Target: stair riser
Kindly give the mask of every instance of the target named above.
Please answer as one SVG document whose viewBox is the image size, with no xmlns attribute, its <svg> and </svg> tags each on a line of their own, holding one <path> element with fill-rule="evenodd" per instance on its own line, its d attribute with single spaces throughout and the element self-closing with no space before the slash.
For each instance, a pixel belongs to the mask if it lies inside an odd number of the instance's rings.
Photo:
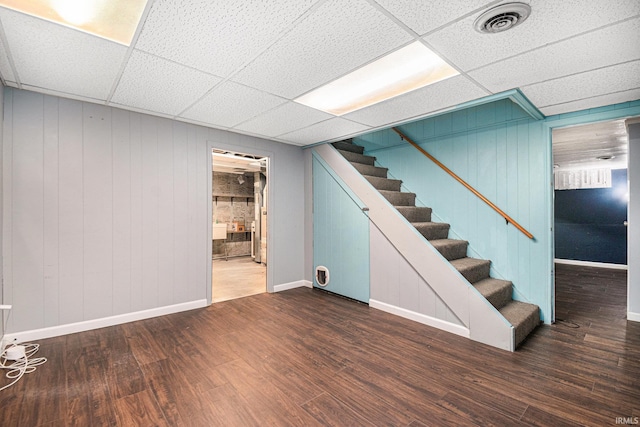
<svg viewBox="0 0 640 427">
<path fill-rule="evenodd" d="M 345 142 L 341 141 L 339 142 L 335 142 L 331 144 L 336 148 L 336 149 L 341 150 L 353 152 L 360 154 L 364 153 L 364 147 L 353 144 L 349 142 Z"/>
<path fill-rule="evenodd" d="M 402 181 L 398 180 L 377 177 L 365 176 L 365 177 L 377 190 L 400 191 Z"/>
<path fill-rule="evenodd" d="M 431 222 L 431 208 L 426 207 L 421 207 L 405 206 L 403 207 L 395 207 L 409 222 Z"/>
<path fill-rule="evenodd" d="M 395 192 L 389 192 L 382 190 L 381 193 L 393 206 L 411 206 L 415 205 L 415 194 L 411 193 Z"/>
<path fill-rule="evenodd" d="M 539 308 L 535 305 L 516 301 L 512 301 L 499 311 L 513 326 L 515 330 L 515 347 L 521 344 L 524 340 L 540 323 Z"/>
<path fill-rule="evenodd" d="M 462 242 L 455 245 L 450 245 L 442 247 L 435 247 L 440 252 L 443 257 L 449 261 L 466 257 L 467 253 L 467 242 Z"/>
<path fill-rule="evenodd" d="M 467 268 L 459 272 L 471 283 L 474 283 L 489 277 L 490 263 L 481 265 L 475 266 L 471 268 Z"/>
<path fill-rule="evenodd" d="M 367 165 L 356 163 L 351 163 L 354 167 L 359 172 L 363 175 L 367 175 L 372 176 L 386 178 L 388 169 L 384 168 Z"/>
<path fill-rule="evenodd" d="M 356 153 L 351 151 L 339 150 L 340 153 L 350 162 L 359 163 L 361 164 L 373 166 L 375 162 L 375 157 L 369 156 L 364 156 L 366 155 Z"/>
<path fill-rule="evenodd" d="M 524 340 L 540 323 L 539 312 L 535 311 L 526 321 L 515 327 L 515 347 L 519 346 Z"/>
<path fill-rule="evenodd" d="M 437 225 L 429 226 L 414 225 L 415 228 L 428 240 L 444 239 L 448 237 L 449 225 L 447 224 L 437 224 Z M 431 224 L 435 224 L 437 223 L 433 223 Z"/>
<path fill-rule="evenodd" d="M 510 286 L 509 288 L 505 289 L 500 292 L 487 297 L 486 298 L 497 310 L 503 307 L 512 300 L 512 290 Z"/>
</svg>

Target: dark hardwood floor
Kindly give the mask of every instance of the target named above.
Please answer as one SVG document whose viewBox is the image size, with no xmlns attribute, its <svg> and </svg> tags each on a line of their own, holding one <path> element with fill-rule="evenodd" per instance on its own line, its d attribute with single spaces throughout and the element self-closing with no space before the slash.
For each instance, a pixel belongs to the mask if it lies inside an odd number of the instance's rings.
<svg viewBox="0 0 640 427">
<path fill-rule="evenodd" d="M 215 304 L 208 308 L 41 341 L 40 355 L 50 360 L 9 389 L 0 393 L 1 426 L 217 426 L 302 426 L 325 425 L 345 426 L 536 425 L 541 426 L 616 425 L 616 417 L 640 417 L 640 324 L 625 321 L 626 272 L 557 265 L 557 317 L 563 320 L 552 326 L 542 326 L 514 353 L 502 351 L 372 309 L 364 305 L 304 287 L 276 294 L 263 294 Z"/>
</svg>

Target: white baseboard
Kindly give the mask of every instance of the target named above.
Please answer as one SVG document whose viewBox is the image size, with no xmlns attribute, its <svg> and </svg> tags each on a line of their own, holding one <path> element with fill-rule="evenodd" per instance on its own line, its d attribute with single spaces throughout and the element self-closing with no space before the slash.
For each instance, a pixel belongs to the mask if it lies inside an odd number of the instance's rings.
<svg viewBox="0 0 640 427">
<path fill-rule="evenodd" d="M 583 266 L 588 267 L 603 268 L 614 269 L 627 270 L 628 266 L 624 264 L 602 263 L 598 262 L 584 261 L 574 260 L 558 259 L 554 259 L 554 262 L 560 264 L 565 264 Z"/>
<path fill-rule="evenodd" d="M 312 286 L 312 282 L 307 280 L 298 280 L 300 281 L 291 282 L 274 286 L 274 292 L 279 292 L 300 287 L 306 287 L 311 288 Z"/>
<path fill-rule="evenodd" d="M 14 333 L 5 334 L 1 347 L 12 342 L 27 342 L 69 334 L 101 328 L 164 315 L 205 307 L 207 306 L 207 300 L 203 299 L 194 301 L 140 311 L 102 318 L 62 325 L 33 330 Z"/>
<path fill-rule="evenodd" d="M 461 336 L 468 338 L 471 336 L 468 328 L 448 322 L 426 315 L 378 301 L 370 299 L 369 302 L 369 306 L 386 312 L 392 314 L 411 320 L 442 330 Z"/>
<path fill-rule="evenodd" d="M 636 322 L 640 322 L 640 313 L 628 312 L 627 315 L 627 320 Z"/>
</svg>

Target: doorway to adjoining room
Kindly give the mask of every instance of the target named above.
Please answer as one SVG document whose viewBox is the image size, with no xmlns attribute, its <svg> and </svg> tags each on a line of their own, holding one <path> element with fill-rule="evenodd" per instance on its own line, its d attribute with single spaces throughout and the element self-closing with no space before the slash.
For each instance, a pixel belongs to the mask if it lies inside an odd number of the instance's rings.
<svg viewBox="0 0 640 427">
<path fill-rule="evenodd" d="M 212 302 L 214 303 L 266 292 L 267 244 L 268 158 L 223 150 L 213 149 L 212 156 L 212 243 L 213 247 L 212 266 Z"/>
</svg>

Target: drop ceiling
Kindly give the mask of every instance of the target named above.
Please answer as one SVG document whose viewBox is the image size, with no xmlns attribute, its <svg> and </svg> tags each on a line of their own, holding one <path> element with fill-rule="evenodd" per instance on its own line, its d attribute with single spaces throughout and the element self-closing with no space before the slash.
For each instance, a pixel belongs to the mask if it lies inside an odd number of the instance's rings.
<svg viewBox="0 0 640 427">
<path fill-rule="evenodd" d="M 422 1 L 396 0 L 275 0 L 265 1 L 149 0 L 130 47 L 0 6 L 0 75 L 3 85 L 128 109 L 301 146 L 357 135 L 421 117 L 467 102 L 518 87 L 545 116 L 640 99 L 640 1 L 618 0 L 614 3 L 599 0 L 529 1 L 532 16 L 510 31 L 497 34 L 480 34 L 473 29 L 473 21 L 487 9 L 505 2 L 472 0 Z M 339 117 L 293 102 L 295 98 L 415 41 L 422 42 L 459 71 L 460 75 Z"/>
<path fill-rule="evenodd" d="M 614 169 L 626 169 L 628 162 L 628 136 L 624 120 L 615 120 L 571 127 L 554 129 L 552 133 L 554 170 L 589 169 L 599 168 Z"/>
</svg>

